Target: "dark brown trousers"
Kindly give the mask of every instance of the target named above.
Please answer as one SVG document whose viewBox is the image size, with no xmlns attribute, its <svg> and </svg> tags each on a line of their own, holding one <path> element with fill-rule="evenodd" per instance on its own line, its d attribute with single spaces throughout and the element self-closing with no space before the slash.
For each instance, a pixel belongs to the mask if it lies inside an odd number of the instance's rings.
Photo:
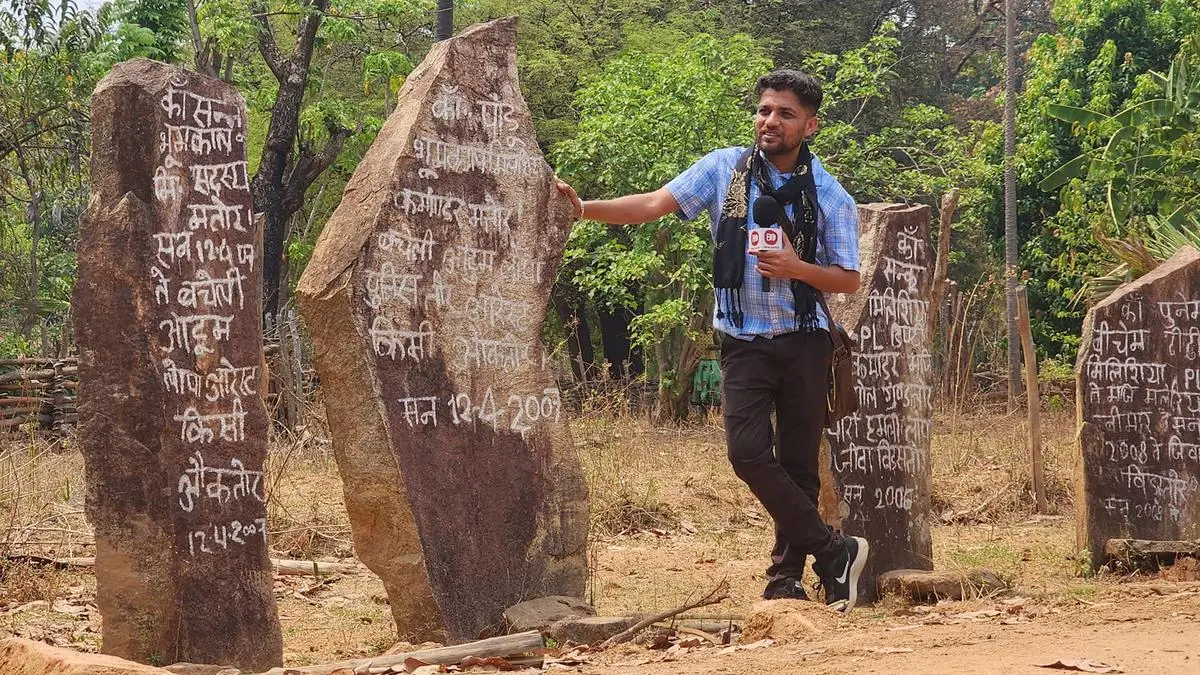
<svg viewBox="0 0 1200 675">
<path fill-rule="evenodd" d="M 724 335 L 721 347 L 724 417 L 729 459 L 737 476 L 744 481 L 774 520 L 776 536 L 768 578 L 801 577 L 807 555 L 824 556 L 836 552 L 842 540 L 821 518 L 817 508 L 820 484 L 818 462 L 828 388 L 832 343 L 826 330 L 799 332 L 747 341 Z M 776 428 L 771 427 L 771 410 L 775 410 Z"/>
</svg>

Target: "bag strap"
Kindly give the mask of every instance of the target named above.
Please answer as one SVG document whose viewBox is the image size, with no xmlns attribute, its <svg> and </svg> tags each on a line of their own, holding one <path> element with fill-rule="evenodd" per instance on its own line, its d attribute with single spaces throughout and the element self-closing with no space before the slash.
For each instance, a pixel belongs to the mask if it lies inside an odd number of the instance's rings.
<svg viewBox="0 0 1200 675">
<path fill-rule="evenodd" d="M 835 351 L 846 348 L 841 336 L 841 331 L 836 329 L 836 322 L 829 308 L 823 291 L 817 290 L 817 297 L 820 305 L 825 313 L 828 323 L 829 332 L 833 345 Z"/>
</svg>

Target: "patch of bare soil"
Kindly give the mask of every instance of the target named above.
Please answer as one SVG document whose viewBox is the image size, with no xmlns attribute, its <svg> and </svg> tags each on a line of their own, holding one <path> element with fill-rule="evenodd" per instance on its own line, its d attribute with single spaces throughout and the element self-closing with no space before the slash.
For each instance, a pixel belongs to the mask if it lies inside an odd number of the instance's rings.
<svg viewBox="0 0 1200 675">
<path fill-rule="evenodd" d="M 940 415 L 936 421 L 932 460 L 935 492 L 934 562 L 937 569 L 989 568 L 1012 587 L 1008 592 L 983 600 L 912 607 L 892 599 L 841 618 L 812 603 L 764 615 L 759 600 L 772 539 L 771 521 L 728 467 L 720 425 L 711 419 L 684 429 L 662 429 L 632 418 L 592 414 L 573 422 L 573 433 L 592 487 L 593 509 L 588 598 L 603 615 L 661 611 L 701 597 L 724 580 L 729 584 L 729 600 L 688 613 L 690 617 L 746 629 L 738 645 L 711 645 L 699 639 L 657 650 L 631 644 L 587 655 L 574 671 L 599 675 L 679 673 L 839 672 L 1052 672 L 1037 665 L 1083 658 L 1135 672 L 1200 672 L 1200 584 L 1168 580 L 1193 578 L 1175 571 L 1158 577 L 1083 577 L 1075 545 L 1069 478 L 1073 469 L 1073 421 L 1070 413 L 1050 411 L 1043 422 L 1052 514 L 1034 516 L 1021 419 L 1001 414 Z M 379 654 L 395 647 L 397 637 L 382 586 L 373 575 L 344 575 L 328 578 L 276 577 L 287 665 L 299 666 Z M 78 455 L 68 448 L 45 448 L 27 443 L 0 448 L 0 555 L 89 555 L 89 530 L 83 518 Z M 272 448 L 270 496 L 274 557 L 353 561 L 340 481 L 324 433 L 309 432 Z M 99 615 L 91 603 L 95 581 L 87 572 L 8 562 L 0 586 L 0 632 L 93 652 L 99 645 Z"/>
</svg>

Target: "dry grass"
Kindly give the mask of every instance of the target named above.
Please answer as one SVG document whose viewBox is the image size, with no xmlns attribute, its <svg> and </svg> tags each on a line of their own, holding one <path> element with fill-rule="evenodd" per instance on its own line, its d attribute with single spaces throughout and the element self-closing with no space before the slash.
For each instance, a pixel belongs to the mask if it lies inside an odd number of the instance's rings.
<svg viewBox="0 0 1200 675">
<path fill-rule="evenodd" d="M 999 406 L 993 409 L 978 409 L 970 415 L 936 415 L 931 450 L 933 474 L 933 513 L 945 521 L 989 523 L 1030 516 L 1034 511 L 1031 464 L 1028 447 L 1024 408 L 1008 414 Z M 1074 416 L 1065 410 L 1043 412 L 1041 423 L 1047 499 L 1050 514 L 1070 513 L 1072 506 L 1072 478 L 1075 460 Z"/>
<path fill-rule="evenodd" d="M 0 556 L 16 553 L 53 551 L 60 555 L 74 555 L 88 547 L 92 540 L 92 530 L 83 515 L 84 486 L 83 461 L 71 438 L 48 441 L 35 436 L 0 439 Z"/>
<path fill-rule="evenodd" d="M 773 535 L 771 521 L 728 465 L 720 421 L 709 416 L 681 428 L 654 427 L 611 395 L 607 401 L 585 401 L 585 413 L 571 420 L 572 434 L 592 490 L 589 596 L 601 612 L 653 611 L 682 604 L 728 578 L 732 599 L 707 611 L 710 616 L 740 615 L 760 594 Z M 937 568 L 988 567 L 1018 588 L 1019 593 L 1056 602 L 1086 600 L 1102 592 L 1108 580 L 1080 579 L 1072 560 L 1074 540 L 1069 486 L 1073 467 L 1073 421 L 1066 412 L 1047 413 L 1043 420 L 1048 484 L 1052 510 L 1063 518 L 1033 520 L 1022 416 L 981 410 L 976 416 L 936 416 L 932 452 L 935 516 L 948 515 L 954 522 L 934 526 L 934 557 Z M 353 555 L 342 490 L 324 422 L 316 417 L 295 436 L 275 440 L 267 468 L 273 555 L 301 558 L 340 557 Z M 3 447 L 0 461 L 0 542 L 20 553 L 89 554 L 82 544 L 89 530 L 82 516 L 82 461 L 70 445 L 53 447 L 26 439 Z M 380 582 L 370 575 L 347 577 L 310 595 L 295 594 L 309 582 L 291 577 L 277 591 L 288 663 L 299 665 L 379 652 L 397 639 Z M 48 570 L 24 568 L 6 571 L 10 576 L 0 587 L 0 606 L 56 597 L 80 579 Z M 39 615 L 28 611 L 12 630 L 37 635 L 31 624 Z M 863 615 L 890 614 L 886 605 Z"/>
<path fill-rule="evenodd" d="M 291 442 L 274 444 L 266 463 L 268 519 L 272 534 L 272 550 L 284 557 L 306 559 L 329 557 L 341 558 L 353 555 L 349 521 L 345 509 L 342 485 L 327 437 L 317 435 L 305 428 Z"/>
</svg>

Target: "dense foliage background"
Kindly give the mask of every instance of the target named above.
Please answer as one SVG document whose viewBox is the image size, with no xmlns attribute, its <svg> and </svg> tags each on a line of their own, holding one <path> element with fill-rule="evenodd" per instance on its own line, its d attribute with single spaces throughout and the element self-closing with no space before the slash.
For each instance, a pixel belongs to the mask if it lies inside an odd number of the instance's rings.
<svg viewBox="0 0 1200 675">
<path fill-rule="evenodd" d="M 1003 271 L 1002 173 L 1003 7 L 1001 0 L 459 0 L 455 9 L 456 27 L 513 13 L 520 16 L 519 69 L 543 149 L 558 171 L 590 199 L 656 189 L 710 149 L 749 141 L 753 80 L 772 66 L 804 67 L 824 78 L 827 99 L 814 149 L 859 201 L 919 201 L 935 208 L 952 187 L 961 195 L 954 222 L 951 275 L 963 291 L 989 300 L 973 320 L 997 329 L 980 341 L 973 357 L 980 368 L 1004 363 L 1003 304 L 992 291 Z M 139 55 L 172 62 L 231 81 L 247 98 L 252 133 L 249 151 L 256 206 L 266 221 L 268 324 L 288 310 L 292 288 L 355 166 L 392 108 L 405 77 L 432 44 L 435 0 L 114 0 L 93 11 L 70 0 L 0 1 L 0 356 L 70 352 L 69 307 L 79 217 L 88 199 L 89 93 L 114 63 Z M 1016 0 L 1020 57 L 1017 153 L 1021 269 L 1027 274 L 1036 343 L 1043 357 L 1068 364 L 1077 348 L 1080 323 L 1092 295 L 1147 269 L 1184 241 L 1200 239 L 1200 0 Z M 646 372 L 660 382 L 664 415 L 682 417 L 695 363 L 711 347 L 708 225 L 669 219 L 620 231 L 584 222 L 573 231 L 553 302 L 558 320 L 551 336 L 565 346 L 577 377 Z"/>
</svg>

